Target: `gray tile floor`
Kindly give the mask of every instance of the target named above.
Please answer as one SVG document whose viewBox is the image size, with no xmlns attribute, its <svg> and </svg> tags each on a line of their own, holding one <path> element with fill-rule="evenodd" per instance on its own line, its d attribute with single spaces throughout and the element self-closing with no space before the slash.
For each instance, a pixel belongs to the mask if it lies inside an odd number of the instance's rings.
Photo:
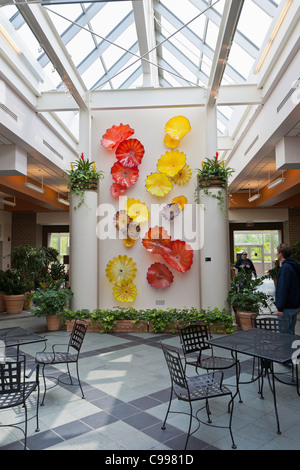
<svg viewBox="0 0 300 470">
<path fill-rule="evenodd" d="M 34 420 L 29 421 L 28 448 L 32 450 L 99 450 L 128 451 L 132 450 L 171 451 L 183 449 L 187 427 L 187 416 L 180 414 L 169 415 L 166 430 L 161 429 L 169 398 L 169 375 L 160 345 L 160 341 L 173 346 L 180 346 L 177 335 L 157 335 L 149 333 L 115 334 L 88 333 L 85 338 L 80 361 L 80 370 L 86 398 L 82 399 L 78 387 L 57 386 L 47 392 L 45 404 L 40 410 L 40 432 L 36 433 Z M 257 390 L 257 383 L 241 385 L 243 403 L 235 402 L 233 417 L 233 431 L 238 450 L 300 450 L 300 400 L 295 387 L 277 383 L 276 385 L 278 406 L 282 435 L 277 434 L 272 395 L 266 382 L 265 387 L 265 400 L 260 399 Z M 69 333 L 63 330 L 51 333 L 46 331 L 44 319 L 40 319 L 25 311 L 18 315 L 0 314 L 0 328 L 19 326 L 47 336 L 47 349 L 54 343 L 68 342 Z M 190 438 L 188 450 L 231 450 L 231 440 L 227 430 L 203 426 Z M 23 434 L 14 428 L 0 427 L 0 450 L 23 450 Z M 223 425 L 228 422 L 227 401 L 223 398 L 210 401 L 214 424 Z M 18 419 L 23 410 L 18 408 L 13 411 L 0 410 L 0 425 Z M 248 356 L 241 356 L 243 380 L 250 377 L 252 361 Z M 36 352 L 42 349 L 40 344 L 22 347 L 29 362 L 34 360 Z M 174 410 L 188 411 L 185 404 L 174 401 Z M 235 377 L 228 375 L 226 384 L 235 384 Z M 30 398 L 30 408 L 34 410 L 35 400 Z M 281 366 L 277 366 L 283 373 L 289 370 Z M 296 332 L 300 333 L 299 321 Z"/>
</svg>

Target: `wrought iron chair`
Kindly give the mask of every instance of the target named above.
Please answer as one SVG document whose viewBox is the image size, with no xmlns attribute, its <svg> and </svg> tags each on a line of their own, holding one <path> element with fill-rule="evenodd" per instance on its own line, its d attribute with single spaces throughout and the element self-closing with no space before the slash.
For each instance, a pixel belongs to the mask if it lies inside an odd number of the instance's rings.
<svg viewBox="0 0 300 470">
<path fill-rule="evenodd" d="M 46 387 L 45 366 L 50 365 L 66 364 L 71 385 L 74 385 L 71 374 L 70 373 L 69 364 L 74 363 L 76 364 L 77 377 L 82 396 L 84 399 L 84 395 L 80 380 L 78 366 L 79 356 L 88 325 L 86 321 L 82 320 L 75 320 L 68 344 L 54 344 L 52 347 L 52 352 L 43 351 L 36 354 L 36 363 L 42 365 L 42 373 L 44 385 L 44 393 L 41 405 L 43 407 L 46 394 Z M 66 351 L 57 351 L 56 346 L 66 346 Z M 55 379 L 60 382 L 59 378 Z"/>
<path fill-rule="evenodd" d="M 19 429 L 23 432 L 25 438 L 24 443 L 24 450 L 27 450 L 27 435 L 28 421 L 27 400 L 33 392 L 37 390 L 36 417 L 36 432 L 39 432 L 39 419 L 38 415 L 39 403 L 39 367 L 36 368 L 36 379 L 28 382 L 25 375 L 26 365 L 25 355 L 18 355 L 5 358 L 5 362 L 0 363 L 0 410 L 6 409 L 19 406 L 24 409 L 25 415 L 25 420 L 20 422 L 6 425 L 0 425 L 0 427 L 10 426 Z M 19 426 L 24 423 L 24 429 Z"/>
<path fill-rule="evenodd" d="M 189 437 L 199 429 L 201 423 L 215 427 L 222 428 L 228 428 L 229 430 L 232 442 L 232 449 L 236 448 L 231 427 L 234 402 L 231 391 L 222 383 L 223 379 L 223 371 L 216 371 L 206 374 L 187 377 L 178 352 L 173 350 L 165 345 L 161 344 L 162 349 L 164 354 L 169 371 L 171 382 L 170 398 L 165 418 L 161 429 L 166 429 L 166 423 L 169 412 L 176 413 L 188 414 L 190 418 L 188 430 L 184 450 L 187 448 Z M 229 426 L 218 426 L 212 425 L 208 404 L 208 400 L 213 398 L 229 396 L 230 400 L 228 406 L 228 410 L 230 413 Z M 189 403 L 189 413 L 178 411 L 170 411 L 173 395 L 182 401 Z M 192 402 L 204 401 L 205 405 L 197 411 L 195 415 L 193 413 Z M 207 415 L 207 422 L 203 422 L 197 415 L 205 407 Z M 198 425 L 195 430 L 191 432 L 193 417 L 198 421 Z"/>
<path fill-rule="evenodd" d="M 277 333 L 281 333 L 288 334 L 289 323 L 287 319 L 280 318 L 276 316 L 272 315 L 268 316 L 259 316 L 253 315 L 251 318 L 253 328 L 258 328 L 276 332 Z M 255 362 L 257 358 L 253 357 L 252 376 L 252 380 L 254 380 Z M 263 378 L 262 374 L 260 369 L 263 369 L 263 365 L 258 362 L 258 377 L 259 375 Z M 263 396 L 263 380 L 259 388 L 259 393 Z M 294 369 L 293 372 L 293 376 L 292 381 L 294 381 Z M 276 378 L 280 381 L 279 379 L 277 374 Z"/>
</svg>

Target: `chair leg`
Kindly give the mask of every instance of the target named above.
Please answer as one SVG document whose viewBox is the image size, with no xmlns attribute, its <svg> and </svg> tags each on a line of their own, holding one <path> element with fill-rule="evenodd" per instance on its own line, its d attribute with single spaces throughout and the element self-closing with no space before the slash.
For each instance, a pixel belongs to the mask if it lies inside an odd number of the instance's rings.
<svg viewBox="0 0 300 470">
<path fill-rule="evenodd" d="M 69 365 L 67 362 L 67 368 L 70 381 L 71 384 L 73 385 L 72 377 L 70 372 Z"/>
<path fill-rule="evenodd" d="M 37 392 L 37 396 L 36 409 L 36 430 L 34 431 L 38 432 L 40 431 L 39 424 L 39 408 L 40 392 L 40 387 L 38 382 Z"/>
<path fill-rule="evenodd" d="M 28 419 L 27 410 L 26 402 L 24 401 L 23 407 L 24 407 L 25 412 L 25 416 L 24 433 L 25 438 L 24 441 L 24 450 L 27 450 L 27 423 Z"/>
<path fill-rule="evenodd" d="M 162 426 L 161 429 L 166 429 L 166 423 L 169 412 L 171 405 L 172 398 L 173 392 L 173 387 L 171 387 L 171 389 L 169 403 L 165 418 Z"/>
<path fill-rule="evenodd" d="M 190 418 L 188 431 L 186 440 L 184 450 L 186 450 L 188 442 L 190 435 L 191 428 L 192 424 L 193 412 L 192 408 L 192 404 L 193 403 L 189 402 L 190 408 Z"/>
<path fill-rule="evenodd" d="M 42 368 L 42 372 L 44 387 L 44 391 L 43 398 L 41 404 L 41 406 L 44 406 L 44 402 L 46 394 L 46 381 L 44 372 L 45 368 L 45 363 Z"/>
<path fill-rule="evenodd" d="M 85 398 L 84 393 L 82 388 L 80 379 L 79 374 L 79 369 L 78 362 L 77 360 L 76 365 L 77 375 L 78 381 L 82 396 L 82 400 L 83 399 Z"/>
<path fill-rule="evenodd" d="M 229 424 L 229 429 L 232 442 L 232 449 L 236 449 L 237 447 L 234 441 L 234 439 L 232 431 L 232 418 L 233 414 L 234 402 L 233 398 L 231 396 L 231 399 L 229 403 L 229 405 L 231 404 Z"/>
</svg>

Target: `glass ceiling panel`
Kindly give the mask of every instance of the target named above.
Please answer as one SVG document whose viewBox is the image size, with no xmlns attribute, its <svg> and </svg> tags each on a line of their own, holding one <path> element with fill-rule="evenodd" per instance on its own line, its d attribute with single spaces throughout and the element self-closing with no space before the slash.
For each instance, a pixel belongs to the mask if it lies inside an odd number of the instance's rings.
<svg viewBox="0 0 300 470">
<path fill-rule="evenodd" d="M 136 62 L 136 57 L 125 51 L 129 49 L 139 55 L 139 40 L 134 19 L 139 17 L 133 14 L 133 1 L 118 1 L 81 3 L 77 1 L 69 4 L 48 5 L 44 7 L 49 15 L 58 33 L 62 38 L 77 70 L 89 90 L 96 89 L 134 88 L 143 84 L 141 61 Z M 156 49 L 157 55 L 159 83 L 161 87 L 178 86 L 207 86 L 212 67 L 225 0 L 155 0 L 154 5 L 153 18 L 146 18 L 146 24 L 153 22 L 157 45 L 165 38 L 169 39 Z M 221 84 L 243 83 L 248 77 L 260 48 L 263 44 L 277 7 L 282 0 L 245 0 L 242 9 Z M 47 78 L 41 86 L 42 90 L 57 88 L 61 85 L 61 80 L 53 66 L 41 51 L 39 43 L 25 22 L 21 21 L 21 16 L 15 5 L 5 5 L 0 11 L 10 18 L 26 47 L 30 48 L 32 55 L 43 67 Z M 219 117 L 229 118 L 232 112 L 229 107 L 228 110 L 223 109 Z M 219 132 L 224 132 L 226 120 L 220 119 Z M 168 70 L 182 76 L 182 79 L 168 72 Z M 122 48 L 109 43 L 107 39 Z"/>
</svg>

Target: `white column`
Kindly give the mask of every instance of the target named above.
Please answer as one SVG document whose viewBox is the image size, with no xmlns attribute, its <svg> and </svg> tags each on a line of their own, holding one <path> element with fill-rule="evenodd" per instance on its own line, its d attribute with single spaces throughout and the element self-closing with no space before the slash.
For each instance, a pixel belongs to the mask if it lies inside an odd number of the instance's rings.
<svg viewBox="0 0 300 470">
<path fill-rule="evenodd" d="M 223 188 L 212 187 L 208 189 L 212 194 L 216 194 L 221 190 L 225 199 L 225 210 L 221 210 L 217 199 L 209 195 L 205 195 L 202 190 L 199 191 L 200 199 L 200 203 L 204 205 L 203 218 L 203 245 L 200 251 L 200 296 L 201 308 L 207 309 L 216 307 L 220 309 L 227 307 L 226 300 L 230 285 L 230 267 L 229 244 L 228 204 L 226 192 Z M 213 158 L 217 150 L 217 130 L 216 107 L 206 107 L 206 115 L 207 119 L 206 124 L 206 157 Z"/>
<path fill-rule="evenodd" d="M 70 282 L 71 290 L 75 293 L 71 303 L 71 309 L 76 310 L 85 308 L 92 310 L 97 309 L 98 273 L 98 269 L 97 257 L 98 257 L 96 228 L 97 220 L 96 213 L 98 200 L 97 191 L 85 191 L 85 202 L 75 209 L 79 202 L 79 196 L 75 196 L 71 197 L 70 212 Z"/>
<path fill-rule="evenodd" d="M 71 196 L 70 213 L 70 285 L 74 295 L 71 304 L 72 309 L 75 310 L 86 308 L 92 310 L 97 308 L 98 304 L 98 261 L 98 241 L 96 233 L 97 218 L 96 214 L 98 202 L 98 195 L 97 191 L 86 190 L 84 203 L 75 209 L 78 205 L 80 201 L 79 196 Z M 79 129 L 79 155 L 83 152 L 85 157 L 92 161 L 91 150 L 91 113 L 89 109 L 87 110 L 80 110 Z"/>
</svg>

